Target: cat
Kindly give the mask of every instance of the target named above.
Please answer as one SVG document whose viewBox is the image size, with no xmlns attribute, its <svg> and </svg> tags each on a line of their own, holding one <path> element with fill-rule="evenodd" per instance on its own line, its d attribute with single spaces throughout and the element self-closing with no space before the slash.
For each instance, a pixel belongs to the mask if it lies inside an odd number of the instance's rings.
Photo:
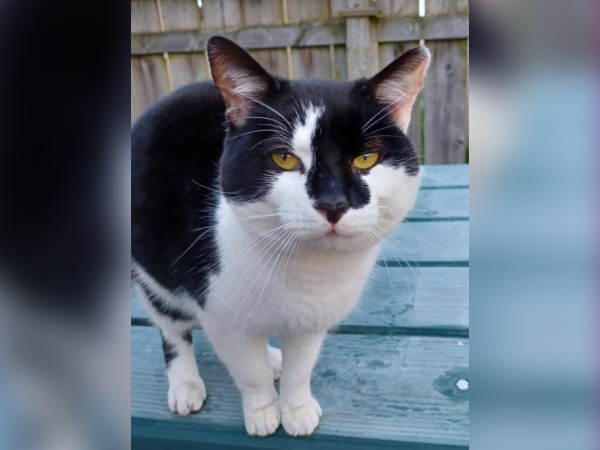
<svg viewBox="0 0 600 450">
<path fill-rule="evenodd" d="M 172 411 L 184 416 L 201 409 L 207 394 L 193 352 L 191 329 L 200 324 L 219 357 L 224 362 L 242 396 L 245 427 L 250 435 L 265 436 L 274 433 L 281 423 L 289 435 L 312 435 L 323 413 L 310 388 L 311 373 L 327 331 L 336 326 L 356 305 L 384 239 L 412 209 L 420 185 L 418 155 L 406 136 L 413 104 L 422 86 L 431 56 L 424 46 L 407 51 L 372 78 L 346 82 L 317 80 L 293 81 L 270 75 L 244 50 L 224 37 L 211 37 L 207 49 L 214 82 L 201 82 L 179 89 L 146 112 L 132 128 L 132 286 L 161 332 L 169 385 L 168 404 Z M 267 336 L 280 335 L 281 351 L 268 345 Z M 274 380 L 280 377 L 280 392 L 275 391 Z"/>
</svg>

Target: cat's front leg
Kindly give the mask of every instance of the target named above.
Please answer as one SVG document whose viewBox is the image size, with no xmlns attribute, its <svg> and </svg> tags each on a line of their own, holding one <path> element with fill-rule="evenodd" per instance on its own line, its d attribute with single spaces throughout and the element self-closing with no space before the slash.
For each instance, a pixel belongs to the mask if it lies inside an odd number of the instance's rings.
<svg viewBox="0 0 600 450">
<path fill-rule="evenodd" d="M 204 383 L 199 374 L 193 348 L 191 330 L 177 330 L 177 324 L 161 328 L 161 334 L 169 384 L 168 403 L 170 410 L 184 416 L 200 410 L 206 397 L 206 391 Z"/>
<path fill-rule="evenodd" d="M 305 334 L 290 334 L 282 335 L 282 342 L 283 362 L 280 383 L 280 403 L 283 425 L 287 433 L 293 436 L 311 435 L 319 423 L 322 411 L 317 401 L 313 398 L 310 386 L 310 380 L 313 368 L 316 362 L 325 333 Z"/>
<path fill-rule="evenodd" d="M 277 392 L 274 387 L 274 377 L 278 375 L 278 369 L 277 365 L 278 353 L 276 349 L 268 347 L 265 336 L 251 336 L 224 329 L 213 323 L 204 325 L 204 329 L 216 352 L 226 366 L 242 396 L 245 424 L 247 432 L 251 435 L 266 436 L 275 432 L 280 423 L 280 415 Z"/>
</svg>

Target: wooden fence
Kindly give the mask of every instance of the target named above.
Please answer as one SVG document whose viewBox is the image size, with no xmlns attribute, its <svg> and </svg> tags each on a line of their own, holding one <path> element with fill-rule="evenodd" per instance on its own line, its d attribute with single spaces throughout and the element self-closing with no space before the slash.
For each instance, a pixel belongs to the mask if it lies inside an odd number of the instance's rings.
<svg viewBox="0 0 600 450">
<path fill-rule="evenodd" d="M 468 0 L 425 0 L 425 15 L 419 16 L 419 0 L 203 0 L 200 8 L 197 0 L 131 0 L 131 116 L 132 122 L 151 105 L 175 89 L 192 82 L 211 78 L 205 48 L 208 39 L 215 34 L 227 36 L 246 49 L 270 72 L 293 79 L 323 78 L 345 81 L 364 76 L 371 76 L 405 51 L 424 42 L 434 54 L 425 87 L 414 110 L 409 134 L 412 141 L 422 152 L 423 161 L 429 164 L 464 163 L 468 146 Z"/>
</svg>

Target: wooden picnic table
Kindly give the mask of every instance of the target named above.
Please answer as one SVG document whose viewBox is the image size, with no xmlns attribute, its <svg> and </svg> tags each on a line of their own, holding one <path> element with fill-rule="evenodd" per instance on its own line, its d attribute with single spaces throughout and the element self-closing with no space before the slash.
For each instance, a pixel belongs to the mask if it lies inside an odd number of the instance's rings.
<svg viewBox="0 0 600 450">
<path fill-rule="evenodd" d="M 320 425 L 311 437 L 292 438 L 281 428 L 273 435 L 266 438 L 250 437 L 245 432 L 240 396 L 224 366 L 218 359 L 200 329 L 193 332 L 195 350 L 201 373 L 209 395 L 201 411 L 188 417 L 181 417 L 169 411 L 167 404 L 167 381 L 159 332 L 151 324 L 136 298 L 132 294 L 131 381 L 132 449 L 287 449 L 411 449 L 468 449 L 469 423 L 469 312 L 469 189 L 468 165 L 446 166 L 424 166 L 423 182 L 414 211 L 383 247 L 380 260 L 357 308 L 325 342 L 312 379 L 313 392 L 324 412 Z"/>
</svg>

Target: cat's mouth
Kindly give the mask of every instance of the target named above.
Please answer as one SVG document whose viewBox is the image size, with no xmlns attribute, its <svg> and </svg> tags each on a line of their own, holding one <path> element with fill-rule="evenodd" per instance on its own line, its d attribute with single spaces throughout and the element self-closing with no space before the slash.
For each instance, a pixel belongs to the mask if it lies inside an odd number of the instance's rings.
<svg viewBox="0 0 600 450">
<path fill-rule="evenodd" d="M 325 236 L 330 237 L 335 237 L 337 234 L 338 236 L 338 231 L 336 229 L 336 224 L 334 223 L 330 223 L 330 227 L 328 231 L 325 234 Z"/>
</svg>

